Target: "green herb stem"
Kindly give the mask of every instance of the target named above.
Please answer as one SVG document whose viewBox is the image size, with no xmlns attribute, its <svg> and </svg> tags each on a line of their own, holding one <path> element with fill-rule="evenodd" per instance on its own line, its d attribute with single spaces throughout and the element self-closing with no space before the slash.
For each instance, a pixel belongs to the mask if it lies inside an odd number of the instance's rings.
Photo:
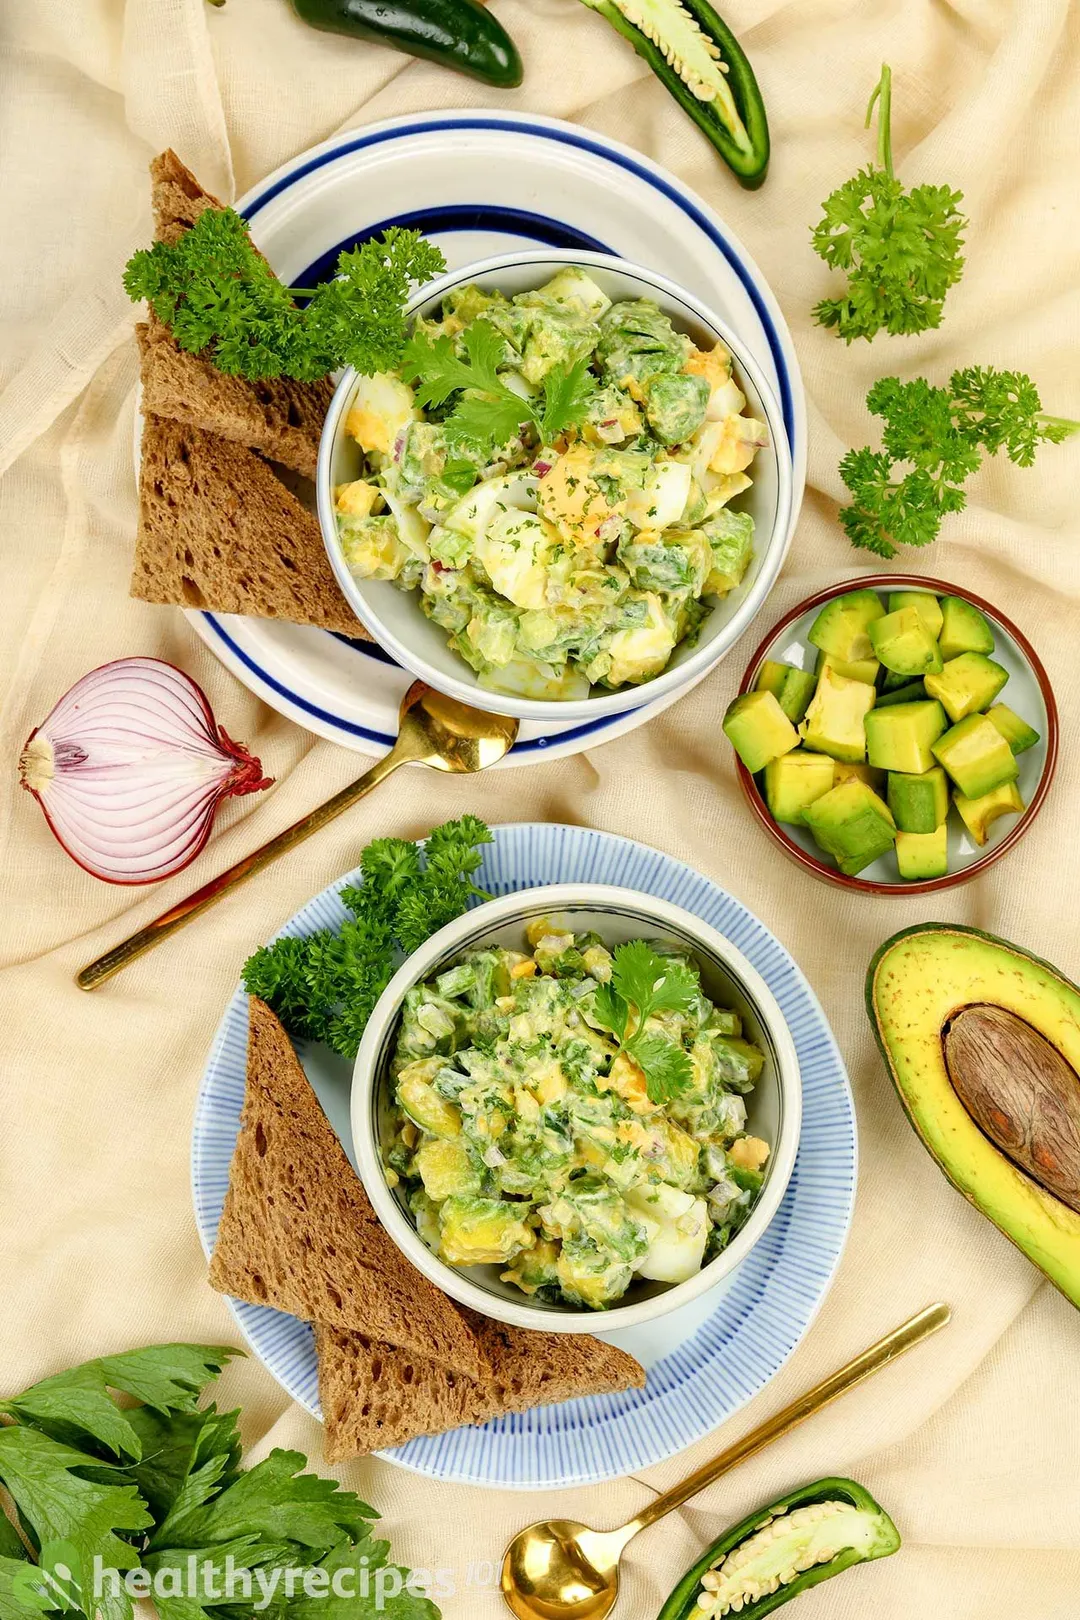
<svg viewBox="0 0 1080 1620">
<path fill-rule="evenodd" d="M 883 64 L 880 78 L 871 95 L 866 112 L 865 127 L 870 127 L 875 107 L 878 106 L 878 157 L 879 165 L 891 180 L 894 176 L 891 136 L 891 69 L 888 64 Z"/>
</svg>

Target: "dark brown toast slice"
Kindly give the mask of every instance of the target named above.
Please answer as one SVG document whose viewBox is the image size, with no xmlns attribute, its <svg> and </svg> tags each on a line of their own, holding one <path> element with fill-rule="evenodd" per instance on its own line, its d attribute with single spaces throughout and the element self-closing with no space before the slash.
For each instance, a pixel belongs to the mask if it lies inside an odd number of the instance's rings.
<svg viewBox="0 0 1080 1620">
<path fill-rule="evenodd" d="M 152 602 L 315 625 L 359 639 L 370 639 L 344 598 L 330 568 L 318 522 L 265 463 L 250 450 L 195 427 L 148 415 L 143 426 L 140 507 L 131 595 Z"/>
<path fill-rule="evenodd" d="M 219 372 L 208 359 L 180 348 L 167 327 L 151 313 L 148 322 L 136 328 L 140 352 L 143 412 L 192 425 L 253 449 L 310 480 L 315 477 L 320 435 L 335 386 L 330 378 L 308 384 L 284 377 L 255 381 Z"/>
<path fill-rule="evenodd" d="M 363 1336 L 317 1322 L 315 1328 L 327 1461 L 333 1463 L 403 1443 L 420 1435 L 437 1434 L 465 1425 L 481 1424 L 495 1416 L 594 1394 L 611 1393 L 645 1384 L 645 1372 L 631 1356 L 593 1337 L 520 1330 L 464 1312 L 491 1364 L 491 1374 L 477 1381 Z"/>
<path fill-rule="evenodd" d="M 330 377 L 309 383 L 283 378 L 254 381 L 221 373 L 208 360 L 179 348 L 167 327 L 151 315 L 147 326 L 138 328 L 145 412 L 200 427 L 242 444 L 307 477 L 314 477 L 321 431 L 334 386 Z M 170 149 L 151 163 L 152 199 L 156 239 L 174 244 L 207 208 L 221 208 L 224 204 L 203 189 L 195 177 Z"/>
<path fill-rule="evenodd" d="M 229 1295 L 395 1344 L 414 1358 L 424 1358 L 473 1377 L 483 1376 L 488 1368 L 479 1337 L 444 1295 L 407 1262 L 383 1228 L 318 1101 L 282 1025 L 265 1002 L 251 998 L 246 1092 L 241 1129 L 231 1163 L 229 1184 L 210 1269 L 211 1285 Z"/>
</svg>

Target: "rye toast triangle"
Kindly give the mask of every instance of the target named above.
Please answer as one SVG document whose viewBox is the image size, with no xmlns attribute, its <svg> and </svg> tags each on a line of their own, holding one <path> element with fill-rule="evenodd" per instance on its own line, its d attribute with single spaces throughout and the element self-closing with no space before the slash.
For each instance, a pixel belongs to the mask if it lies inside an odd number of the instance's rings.
<svg viewBox="0 0 1080 1620">
<path fill-rule="evenodd" d="M 461 1426 L 483 1424 L 493 1417 L 590 1395 L 612 1393 L 645 1384 L 645 1371 L 629 1354 L 590 1336 L 546 1333 L 515 1328 L 465 1312 L 492 1367 L 489 1374 L 477 1381 L 357 1334 L 316 1323 L 320 1399 L 324 1415 L 326 1461 L 333 1463 L 403 1443 L 420 1435 L 439 1434 Z"/>
<path fill-rule="evenodd" d="M 473 1377 L 484 1377 L 488 1368 L 476 1332 L 441 1292 L 409 1265 L 379 1223 L 362 1186 L 317 1099 L 283 1027 L 266 1003 L 251 997 L 245 1104 L 210 1272 L 211 1285 L 238 1298 L 365 1335 Z"/>
<path fill-rule="evenodd" d="M 208 359 L 181 349 L 165 325 L 152 314 L 140 337 L 141 364 L 145 411 L 214 432 L 253 449 L 309 479 L 315 475 L 320 435 L 334 386 L 330 377 L 307 383 L 284 377 L 255 381 L 219 372 Z M 220 209 L 225 205 L 208 193 L 170 148 L 151 163 L 152 201 L 156 239 L 173 245 L 207 208 Z"/>
<path fill-rule="evenodd" d="M 246 448 L 195 427 L 147 414 L 144 421 L 139 490 L 139 520 L 130 590 L 133 596 L 150 602 L 313 625 L 357 639 L 371 639 L 346 602 L 331 569 L 318 523 L 262 459 Z"/>
</svg>

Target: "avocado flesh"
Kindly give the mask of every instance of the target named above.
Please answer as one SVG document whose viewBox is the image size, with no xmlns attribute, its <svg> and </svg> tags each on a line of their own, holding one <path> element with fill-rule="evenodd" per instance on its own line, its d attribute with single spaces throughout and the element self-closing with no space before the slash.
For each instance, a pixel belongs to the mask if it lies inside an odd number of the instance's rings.
<svg viewBox="0 0 1080 1620">
<path fill-rule="evenodd" d="M 944 767 L 962 795 L 970 799 L 980 798 L 996 788 L 1017 778 L 1020 769 L 1010 747 L 997 729 L 984 715 L 976 714 L 967 717 L 955 725 L 934 743 L 932 751 L 936 760 Z"/>
<path fill-rule="evenodd" d="M 940 672 L 927 674 L 925 681 L 926 693 L 940 701 L 954 724 L 972 714 L 988 708 L 1009 679 L 1008 673 L 1000 664 L 982 654 L 969 652 L 949 661 Z"/>
<path fill-rule="evenodd" d="M 995 704 L 987 711 L 987 717 L 1009 744 L 1013 754 L 1019 754 L 1036 745 L 1040 739 L 1040 734 L 1005 704 Z"/>
<path fill-rule="evenodd" d="M 817 678 L 811 673 L 789 664 L 766 659 L 755 682 L 755 690 L 771 692 L 776 698 L 786 716 L 795 724 L 803 718 L 815 688 Z"/>
<path fill-rule="evenodd" d="M 916 833 L 898 830 L 896 836 L 896 858 L 900 877 L 907 881 L 925 881 L 945 876 L 948 872 L 948 828 L 944 822 L 932 832 Z"/>
<path fill-rule="evenodd" d="M 820 847 L 834 858 L 840 871 L 851 877 L 893 847 L 896 835 L 895 825 L 887 805 L 863 782 L 849 781 L 825 794 L 808 807 L 803 818 Z"/>
<path fill-rule="evenodd" d="M 802 813 L 810 804 L 831 790 L 834 784 L 834 762 L 828 755 L 798 749 L 769 762 L 765 768 L 765 796 L 770 813 L 777 822 L 802 824 Z"/>
<path fill-rule="evenodd" d="M 996 788 L 976 799 L 971 799 L 958 792 L 953 795 L 956 808 L 965 826 L 977 844 L 981 846 L 988 842 L 990 826 L 1002 815 L 1023 813 L 1025 806 L 1015 782 L 1010 782 Z"/>
<path fill-rule="evenodd" d="M 918 612 L 935 640 L 940 636 L 943 624 L 943 613 L 937 598 L 934 594 L 924 591 L 899 591 L 890 593 L 888 600 L 888 610 L 890 614 L 906 607 L 914 608 Z"/>
<path fill-rule="evenodd" d="M 879 661 L 872 657 L 856 661 L 844 661 L 823 652 L 819 652 L 814 672 L 819 678 L 826 667 L 832 668 L 833 672 L 847 679 L 860 681 L 871 686 L 875 685 L 881 667 Z"/>
<path fill-rule="evenodd" d="M 754 691 L 735 698 L 726 711 L 722 727 L 747 770 L 754 774 L 774 759 L 795 748 L 800 740 L 798 735 L 773 693 L 765 691 Z"/>
<path fill-rule="evenodd" d="M 885 615 L 884 605 L 874 590 L 865 589 L 846 593 L 827 602 L 821 609 L 808 632 L 808 641 L 826 654 L 845 662 L 868 660 L 874 655 L 868 629 L 871 622 Z"/>
<path fill-rule="evenodd" d="M 974 605 L 960 597 L 946 597 L 941 599 L 942 625 L 939 635 L 941 655 L 946 662 L 968 651 L 989 655 L 995 648 L 994 634 L 988 620 Z"/>
<path fill-rule="evenodd" d="M 946 1066 L 942 1032 L 961 1009 L 985 1004 L 1006 1009 L 1043 1036 L 1075 1073 L 1080 1070 L 1080 990 L 1051 966 L 1008 942 L 961 926 L 927 923 L 887 939 L 871 963 L 867 981 L 867 1008 L 882 1054 L 913 1127 L 951 1182 L 1034 1262 L 1073 1303 L 1080 1308 L 1080 1215 L 1021 1170 L 984 1135 L 958 1098 Z"/>
<path fill-rule="evenodd" d="M 819 678 L 816 691 L 800 727 L 800 733 L 807 748 L 850 763 L 861 763 L 866 757 L 865 716 L 874 704 L 876 696 L 874 688 L 862 682 L 845 679 L 826 666 Z"/>
<path fill-rule="evenodd" d="M 869 624 L 869 634 L 875 655 L 891 674 L 914 678 L 942 670 L 943 663 L 936 640 L 931 634 L 924 620 L 914 607 L 904 607 Z"/>
</svg>

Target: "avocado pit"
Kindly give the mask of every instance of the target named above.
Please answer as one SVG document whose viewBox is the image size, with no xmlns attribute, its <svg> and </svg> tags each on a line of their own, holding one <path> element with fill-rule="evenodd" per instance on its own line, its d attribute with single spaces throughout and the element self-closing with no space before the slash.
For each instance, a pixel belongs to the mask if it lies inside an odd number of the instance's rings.
<svg viewBox="0 0 1080 1620">
<path fill-rule="evenodd" d="M 1012 1011 L 990 1004 L 975 1004 L 958 1011 L 942 1028 L 942 1046 L 949 1079 L 964 1108 L 989 1140 L 1029 1177 L 1076 1212 L 1080 1212 L 1080 1076 L 1051 1042 Z"/>
</svg>

